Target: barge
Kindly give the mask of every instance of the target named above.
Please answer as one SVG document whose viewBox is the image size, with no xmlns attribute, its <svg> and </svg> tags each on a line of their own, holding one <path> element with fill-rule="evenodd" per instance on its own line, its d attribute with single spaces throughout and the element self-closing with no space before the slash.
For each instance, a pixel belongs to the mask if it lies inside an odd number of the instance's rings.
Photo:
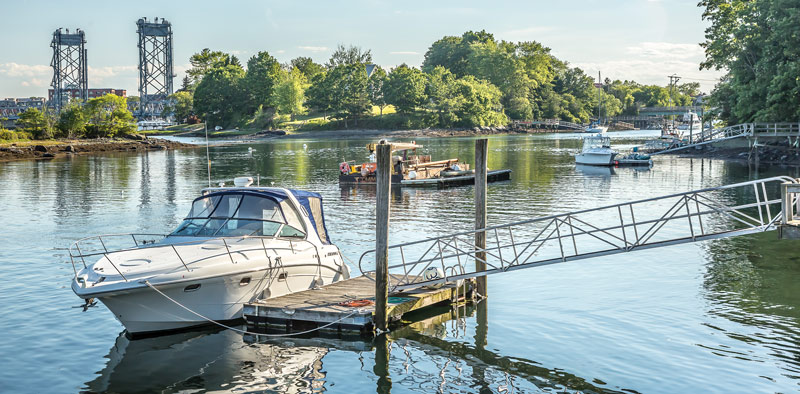
<svg viewBox="0 0 800 394">
<path fill-rule="evenodd" d="M 468 163 L 463 163 L 457 158 L 435 161 L 431 161 L 431 155 L 418 155 L 416 150 L 424 146 L 413 143 L 392 143 L 392 158 L 391 181 L 392 185 L 415 186 L 433 186 L 442 187 L 474 184 L 475 173 Z M 376 175 L 377 165 L 374 154 L 377 144 L 371 142 L 366 148 L 370 152 L 369 161 L 358 164 L 355 160 L 345 161 L 339 164 L 340 175 L 339 180 L 340 185 L 376 185 Z M 511 169 L 506 169 L 487 171 L 487 182 L 510 180 Z"/>
</svg>

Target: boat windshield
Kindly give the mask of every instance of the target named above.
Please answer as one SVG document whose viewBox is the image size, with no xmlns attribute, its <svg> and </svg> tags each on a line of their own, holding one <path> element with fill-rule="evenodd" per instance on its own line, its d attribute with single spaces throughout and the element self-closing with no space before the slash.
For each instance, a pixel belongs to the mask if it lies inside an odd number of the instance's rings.
<svg viewBox="0 0 800 394">
<path fill-rule="evenodd" d="M 250 194 L 236 193 L 226 193 L 213 195 L 197 199 L 193 203 L 190 213 L 171 235 L 176 236 L 218 237 L 225 236 L 273 236 L 295 238 L 305 238 L 304 226 L 297 211 L 286 200 L 278 202 L 270 198 Z"/>
<path fill-rule="evenodd" d="M 589 149 L 602 148 L 606 147 L 610 147 L 610 137 L 604 137 L 594 136 L 592 137 L 588 137 L 584 139 L 584 143 L 583 148 L 584 150 Z"/>
</svg>

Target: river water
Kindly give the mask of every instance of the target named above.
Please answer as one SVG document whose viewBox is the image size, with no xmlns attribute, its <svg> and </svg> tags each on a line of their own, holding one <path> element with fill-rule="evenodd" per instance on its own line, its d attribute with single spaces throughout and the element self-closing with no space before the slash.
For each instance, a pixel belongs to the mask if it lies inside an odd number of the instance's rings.
<svg viewBox="0 0 800 394">
<path fill-rule="evenodd" d="M 69 286 L 73 271 L 64 248 L 80 237 L 105 233 L 142 232 L 163 233 L 175 228 L 207 180 L 205 149 L 79 156 L 55 160 L 0 163 L 0 222 L 3 230 L 0 277 L 0 383 L 2 392 L 345 392 L 631 392 L 654 393 L 695 392 L 791 392 L 800 390 L 800 243 L 778 240 L 775 232 L 668 247 L 505 273 L 488 278 L 489 298 L 476 306 L 436 309 L 420 323 L 398 330 L 388 342 L 348 338 L 301 338 L 260 340 L 225 330 L 211 329 L 131 341 L 124 336 L 123 328 L 102 305 L 84 310 Z M 489 185 L 488 222 L 494 224 L 776 175 L 798 176 L 797 167 L 755 167 L 740 163 L 694 158 L 658 157 L 653 169 L 576 169 L 572 156 L 580 149 L 579 135 L 559 135 L 490 137 L 489 168 L 512 168 L 512 180 Z M 230 181 L 234 176 L 260 174 L 261 182 L 322 193 L 332 240 L 352 262 L 374 245 L 374 189 L 338 187 L 338 164 L 344 158 L 366 159 L 365 139 L 324 140 L 279 140 L 211 147 L 212 182 Z M 469 229 L 473 226 L 472 187 L 439 190 L 403 188 L 393 193 L 390 242 L 397 243 Z M 458 157 L 472 162 L 474 143 L 472 138 L 417 139 L 435 159 Z M 614 146 L 626 150 L 653 132 L 612 133 Z"/>
</svg>

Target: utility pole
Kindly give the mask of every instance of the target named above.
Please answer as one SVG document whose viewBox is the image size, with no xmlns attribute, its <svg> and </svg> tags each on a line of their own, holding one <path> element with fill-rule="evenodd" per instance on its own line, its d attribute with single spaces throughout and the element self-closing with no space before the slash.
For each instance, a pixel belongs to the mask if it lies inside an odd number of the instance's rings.
<svg viewBox="0 0 800 394">
<path fill-rule="evenodd" d="M 675 74 L 668 76 L 669 80 L 670 78 L 669 88 L 670 96 L 669 94 L 670 103 L 670 107 L 672 107 L 672 98 L 674 89 L 677 84 L 681 78 Z"/>
</svg>

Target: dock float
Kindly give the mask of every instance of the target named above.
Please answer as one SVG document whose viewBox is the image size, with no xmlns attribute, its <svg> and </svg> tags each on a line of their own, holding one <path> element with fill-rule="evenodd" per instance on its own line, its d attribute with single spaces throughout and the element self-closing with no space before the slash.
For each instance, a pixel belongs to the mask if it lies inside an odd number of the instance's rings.
<svg viewBox="0 0 800 394">
<path fill-rule="evenodd" d="M 470 185 L 474 184 L 475 174 L 472 174 L 449 177 L 442 177 L 423 179 L 405 179 L 401 181 L 401 185 L 406 186 L 428 186 L 445 187 L 466 185 Z M 493 182 L 509 180 L 512 169 L 502 169 L 487 172 L 487 182 Z"/>
<path fill-rule="evenodd" d="M 292 293 L 277 297 L 244 304 L 243 315 L 248 326 L 258 329 L 265 328 L 293 331 L 312 329 L 324 326 L 323 331 L 358 332 L 363 335 L 370 335 L 374 332 L 375 294 L 375 283 L 373 277 L 362 275 L 318 288 Z M 395 326 L 399 325 L 404 315 L 435 305 L 441 305 L 465 300 L 471 295 L 472 281 L 464 281 L 460 286 L 452 283 L 436 288 L 419 288 L 389 295 L 387 312 L 390 322 Z"/>
</svg>

